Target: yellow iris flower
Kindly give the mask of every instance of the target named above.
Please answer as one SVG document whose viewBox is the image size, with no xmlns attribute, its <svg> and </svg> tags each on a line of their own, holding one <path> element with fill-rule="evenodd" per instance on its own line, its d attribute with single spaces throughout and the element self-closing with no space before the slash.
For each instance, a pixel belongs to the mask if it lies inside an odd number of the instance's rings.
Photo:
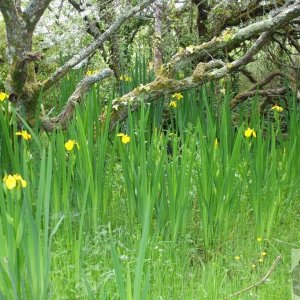
<svg viewBox="0 0 300 300">
<path fill-rule="evenodd" d="M 21 136 L 23 136 L 21 137 L 28 141 L 29 140 L 33 137 L 25 130 L 24 131 L 20 131 L 16 132 L 16 134 L 14 135 Z"/>
<path fill-rule="evenodd" d="M 27 182 L 20 176 L 22 175 L 16 174 L 14 175 L 6 175 L 3 179 L 3 181 L 7 189 L 11 190 L 16 187 L 19 182 L 24 189 L 27 185 Z"/>
<path fill-rule="evenodd" d="M 9 97 L 9 95 L 3 92 L 0 92 L 0 101 L 2 102 Z"/>
<path fill-rule="evenodd" d="M 171 98 L 178 101 L 183 99 L 183 95 L 180 93 L 175 93 L 171 96 L 173 97 Z"/>
<path fill-rule="evenodd" d="M 283 108 L 281 106 L 275 105 L 270 109 L 275 110 L 279 112 L 282 112 L 283 110 Z"/>
<path fill-rule="evenodd" d="M 121 75 L 119 79 L 122 81 L 129 82 L 133 81 L 131 80 L 133 79 L 129 76 L 125 75 Z"/>
<path fill-rule="evenodd" d="M 177 106 L 177 105 L 176 101 L 171 101 L 169 104 L 170 107 L 176 108 Z"/>
<path fill-rule="evenodd" d="M 256 132 L 254 131 L 255 130 L 248 127 L 245 131 L 244 133 L 245 137 L 250 138 L 248 137 L 254 136 L 252 137 L 256 138 Z"/>
<path fill-rule="evenodd" d="M 123 144 L 126 144 L 130 142 L 130 136 L 127 135 L 123 133 L 116 134 L 118 135 L 116 136 L 121 137 L 121 140 Z"/>
<path fill-rule="evenodd" d="M 75 145 L 76 145 L 78 149 L 80 149 L 79 145 L 75 140 L 71 140 L 69 139 L 65 144 L 65 149 L 68 151 L 72 151 Z"/>
</svg>

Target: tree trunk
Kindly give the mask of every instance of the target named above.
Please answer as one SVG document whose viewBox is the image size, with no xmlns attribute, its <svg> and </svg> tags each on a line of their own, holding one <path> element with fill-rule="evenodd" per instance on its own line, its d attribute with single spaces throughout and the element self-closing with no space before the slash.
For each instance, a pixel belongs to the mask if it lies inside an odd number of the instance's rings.
<svg viewBox="0 0 300 300">
<path fill-rule="evenodd" d="M 121 61 L 120 57 L 119 40 L 119 36 L 116 32 L 116 34 L 114 34 L 110 40 L 109 48 L 110 52 L 110 56 L 108 59 L 108 63 L 109 67 L 113 70 L 117 85 L 117 89 L 120 93 L 121 87 L 120 81 L 121 75 Z"/>
<path fill-rule="evenodd" d="M 37 82 L 34 67 L 34 61 L 41 59 L 41 55 L 37 53 L 32 53 L 32 45 L 33 33 L 37 24 L 47 8 L 53 0 L 32 0 L 28 1 L 27 6 L 22 9 L 20 1 L 6 0 L 0 0 L 0 11 L 4 18 L 8 48 L 9 76 L 6 85 L 6 87 L 10 94 L 8 99 L 15 103 L 17 108 L 25 120 L 31 125 L 35 124 L 36 111 L 40 92 L 48 90 L 62 78 L 74 67 L 94 53 L 99 47 L 103 46 L 104 42 L 110 39 L 127 20 L 150 5 L 155 0 L 145 0 L 134 6 L 124 10 L 96 40 L 85 48 L 81 50 L 64 64 L 61 66 L 43 82 Z M 107 77 L 110 73 L 104 72 L 107 76 L 103 77 L 101 73 L 92 78 L 88 83 L 93 83 Z M 86 91 L 85 87 L 89 85 L 84 84 L 80 91 L 74 96 L 79 103 L 78 97 L 82 97 L 82 91 Z M 73 102 L 73 98 L 71 98 L 71 105 Z"/>
<path fill-rule="evenodd" d="M 39 54 L 32 53 L 32 42 L 34 29 L 46 9 L 52 0 L 32 0 L 28 3 L 27 7 L 22 10 L 20 1 L 4 0 L 0 0 L 0 10 L 3 16 L 5 22 L 7 43 L 8 47 L 7 51 L 9 67 L 9 76 L 6 85 L 7 85 L 7 89 L 10 93 L 10 100 L 16 103 L 20 112 L 29 123 L 34 123 L 34 117 L 37 104 L 37 98 L 39 90 L 39 86 L 36 80 L 34 66 L 34 61 L 35 61 L 41 58 Z"/>
<path fill-rule="evenodd" d="M 32 50 L 33 29 L 28 29 L 25 22 L 17 16 L 19 15 L 7 14 L 5 15 L 7 43 L 8 46 L 7 53 L 9 65 L 9 76 L 6 83 L 7 89 L 10 94 L 10 100 L 16 103 L 18 108 L 20 109 L 20 113 L 30 122 L 31 122 L 35 112 L 37 101 L 37 96 L 36 92 L 38 87 L 36 80 L 33 61 L 39 59 L 39 56 L 31 52 Z"/>
<path fill-rule="evenodd" d="M 161 0 L 156 0 L 154 9 L 155 13 L 155 17 L 154 32 L 155 30 L 154 37 L 154 70 L 157 77 L 159 73 L 163 63 L 163 53 L 161 40 L 162 38 L 162 29 L 163 25 L 162 20 L 163 5 L 163 1 Z"/>
<path fill-rule="evenodd" d="M 37 97 L 36 92 L 38 88 L 35 75 L 34 65 L 33 61 L 37 58 L 31 53 L 32 47 L 32 33 L 25 30 L 17 30 L 21 28 L 16 28 L 16 30 L 12 30 L 7 36 L 9 47 L 8 51 L 10 70 L 10 75 L 7 82 L 9 92 L 14 96 L 12 100 L 17 102 L 18 106 L 21 110 L 21 112 L 29 121 L 33 117 L 36 107 Z"/>
<path fill-rule="evenodd" d="M 204 36 L 207 32 L 207 28 L 206 27 L 205 22 L 207 19 L 209 10 L 209 6 L 207 2 L 206 4 L 206 1 L 200 0 L 192 0 L 192 3 L 196 5 L 197 7 L 197 23 L 198 35 L 200 38 Z"/>
</svg>

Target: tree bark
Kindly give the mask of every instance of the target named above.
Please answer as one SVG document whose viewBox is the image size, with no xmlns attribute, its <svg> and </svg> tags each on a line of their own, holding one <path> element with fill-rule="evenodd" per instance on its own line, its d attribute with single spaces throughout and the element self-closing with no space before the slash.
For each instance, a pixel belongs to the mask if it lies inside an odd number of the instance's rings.
<svg viewBox="0 0 300 300">
<path fill-rule="evenodd" d="M 72 68 L 91 55 L 107 40 L 119 29 L 122 24 L 135 14 L 150 5 L 155 0 L 145 0 L 134 7 L 126 11 L 115 20 L 110 27 L 89 46 L 76 55 L 63 66 L 58 69 L 55 73 L 42 83 L 37 83 L 34 68 L 34 61 L 40 59 L 41 56 L 32 52 L 32 41 L 34 29 L 52 0 L 31 0 L 25 10 L 21 11 L 20 1 L 5 0 L 1 0 L 0 5 L 0 10 L 4 18 L 5 23 L 8 48 L 7 52 L 9 64 L 9 77 L 7 81 L 7 88 L 10 94 L 10 100 L 16 103 L 16 105 L 24 119 L 32 126 L 35 122 L 35 114 L 38 102 L 37 100 L 40 92 L 49 89 L 59 80 L 69 72 Z"/>
<path fill-rule="evenodd" d="M 154 7 L 154 16 L 155 20 L 154 25 L 154 70 L 156 75 L 158 75 L 160 71 L 161 67 L 163 63 L 163 57 L 162 40 L 162 36 L 163 24 L 162 20 L 163 6 L 163 1 L 161 0 L 156 0 Z"/>
<path fill-rule="evenodd" d="M 252 61 L 254 56 L 270 41 L 273 31 L 290 21 L 300 16 L 300 4 L 295 4 L 284 8 L 265 20 L 256 22 L 238 30 L 227 41 L 222 38 L 214 38 L 210 41 L 197 46 L 191 46 L 173 56 L 169 63 L 163 66 L 163 71 L 159 77 L 153 82 L 143 87 L 140 87 L 118 99 L 113 101 L 113 110 L 110 117 L 111 123 L 110 129 L 113 130 L 119 121 L 123 121 L 127 116 L 129 106 L 132 111 L 139 109 L 141 99 L 147 102 L 153 101 L 164 95 L 171 94 L 175 92 L 197 87 L 208 81 L 219 79 L 232 72 L 237 71 Z M 233 49 L 239 45 L 244 41 L 251 39 L 261 32 L 261 35 L 244 56 L 230 63 L 225 63 L 219 60 L 212 59 L 214 54 L 220 51 L 228 49 Z M 199 63 L 190 76 L 180 80 L 174 80 L 175 73 L 195 60 L 205 61 L 207 58 L 212 60 L 206 63 Z M 104 112 L 100 119 L 103 122 L 107 117 Z"/>
<path fill-rule="evenodd" d="M 210 7 L 209 6 L 206 0 L 192 0 L 192 3 L 196 5 L 197 9 L 197 23 L 198 35 L 200 38 L 204 36 L 207 32 L 207 28 L 205 24 L 206 20 L 207 20 Z"/>
<path fill-rule="evenodd" d="M 71 69 L 93 53 L 119 29 L 121 25 L 122 25 L 131 17 L 137 13 L 151 4 L 155 0 L 145 0 L 131 9 L 125 12 L 117 18 L 109 28 L 97 39 L 87 47 L 81 51 L 62 66 L 55 71 L 49 78 L 42 83 L 41 87 L 45 90 L 50 88 L 59 80 L 68 73 Z"/>
<path fill-rule="evenodd" d="M 7 48 L 7 52 L 9 67 L 9 77 L 7 80 L 6 86 L 14 101 L 16 101 L 22 115 L 31 123 L 33 116 L 31 112 L 36 103 L 35 93 L 38 87 L 36 81 L 33 61 L 38 59 L 41 57 L 32 54 L 32 43 L 33 31 L 34 29 L 20 13 L 20 7 L 8 0 L 3 2 L 5 2 L 6 6 L 0 6 L 1 11 L 3 15 L 6 26 Z"/>
<path fill-rule="evenodd" d="M 62 111 L 58 116 L 51 118 L 44 118 L 42 121 L 42 127 L 47 131 L 52 131 L 58 127 L 63 128 L 61 129 L 66 129 L 69 121 L 73 115 L 76 105 L 80 104 L 84 95 L 92 85 L 112 75 L 113 71 L 109 69 L 105 69 L 100 72 L 94 75 L 84 78 L 77 86 L 74 92 L 69 98 L 67 103 Z"/>
<path fill-rule="evenodd" d="M 99 50 L 102 52 L 102 56 L 104 60 L 108 65 L 110 69 L 112 69 L 117 82 L 117 87 L 119 91 L 120 89 L 121 65 L 120 58 L 119 41 L 119 37 L 117 33 L 113 34 L 109 39 L 109 53 L 107 53 L 105 47 L 104 49 L 103 44 L 99 46 Z M 100 24 L 96 21 L 91 19 L 85 15 L 83 18 L 86 24 L 86 30 L 95 40 L 99 38 L 104 32 L 101 28 Z M 84 11 L 84 10 L 77 1 L 73 0 L 68 0 L 71 5 L 80 13 Z M 108 23 L 113 19 L 115 19 L 115 12 L 105 12 L 105 22 Z M 111 7 L 107 9 L 115 9 Z"/>
</svg>

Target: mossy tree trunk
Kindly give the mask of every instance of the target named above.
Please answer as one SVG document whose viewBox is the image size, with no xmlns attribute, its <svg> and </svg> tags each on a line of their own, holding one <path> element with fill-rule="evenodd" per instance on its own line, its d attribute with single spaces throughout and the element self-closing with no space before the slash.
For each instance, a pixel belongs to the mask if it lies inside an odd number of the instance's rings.
<svg viewBox="0 0 300 300">
<path fill-rule="evenodd" d="M 36 79 L 33 60 L 35 59 L 33 54 L 31 53 L 32 49 L 32 32 L 31 32 L 20 24 L 22 26 L 16 26 L 10 29 L 7 26 L 8 53 L 10 73 L 7 83 L 8 91 L 10 92 L 12 101 L 16 102 L 21 114 L 23 114 L 31 123 L 37 104 L 37 93 L 38 87 Z"/>
<path fill-rule="evenodd" d="M 9 93 L 10 101 L 14 102 L 25 120 L 32 126 L 35 122 L 36 112 L 38 101 L 38 97 L 41 91 L 45 91 L 49 89 L 61 79 L 70 72 L 71 69 L 92 55 L 98 49 L 103 47 L 104 43 L 115 35 L 123 24 L 130 18 L 150 5 L 155 0 L 145 0 L 134 6 L 128 6 L 109 26 L 105 31 L 95 38 L 95 41 L 80 51 L 61 66 L 43 82 L 37 82 L 34 67 L 34 61 L 41 59 L 41 55 L 37 53 L 32 53 L 32 49 L 33 33 L 37 24 L 47 8 L 53 0 L 33 0 L 27 1 L 22 6 L 22 0 L 0 0 L 0 11 L 3 16 L 6 28 L 9 68 L 9 77 L 7 81 L 7 89 Z M 71 101 L 75 101 L 80 102 L 80 97 L 83 97 L 82 91 L 86 92 L 86 87 L 111 75 L 107 70 L 103 70 L 82 83 L 79 83 L 74 95 L 70 97 Z"/>
<path fill-rule="evenodd" d="M 51 1 L 52 0 L 32 0 L 24 11 L 22 11 L 20 1 L 2 0 L 0 6 L 0 10 L 4 18 L 6 28 L 7 48 L 7 52 L 9 67 L 9 76 L 6 83 L 7 89 L 10 94 L 10 100 L 14 102 L 22 115 L 29 123 L 33 123 L 35 112 L 37 105 L 37 97 L 39 88 L 36 79 L 34 67 L 34 61 L 40 59 L 39 55 L 32 52 L 33 33 L 37 23 Z"/>
</svg>

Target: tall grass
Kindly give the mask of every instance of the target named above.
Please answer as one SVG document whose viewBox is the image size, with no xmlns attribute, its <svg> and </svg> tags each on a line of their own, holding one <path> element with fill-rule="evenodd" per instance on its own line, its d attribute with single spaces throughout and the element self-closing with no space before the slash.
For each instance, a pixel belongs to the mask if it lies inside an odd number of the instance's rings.
<svg viewBox="0 0 300 300">
<path fill-rule="evenodd" d="M 65 133 L 59 130 L 50 134 L 32 131 L 32 140 L 26 141 L 16 136 L 16 120 L 22 121 L 14 110 L 10 111 L 7 103 L 1 104 L 0 115 L 0 156 L 0 175 L 20 173 L 27 182 L 27 187 L 10 190 L 0 184 L 0 297 L 7 299 L 50 299 L 57 288 L 51 280 L 55 277 L 52 271 L 65 263 L 62 258 L 53 260 L 53 250 L 58 240 L 63 243 L 73 269 L 69 269 L 65 275 L 75 286 L 78 282 L 85 281 L 85 296 L 92 299 L 94 290 L 86 279 L 83 252 L 87 242 L 87 236 L 97 235 L 101 226 L 110 224 L 111 228 L 126 227 L 130 235 L 140 236 L 137 255 L 133 266 L 122 262 L 118 247 L 111 237 L 108 243 L 111 255 L 111 266 L 114 270 L 115 285 L 108 285 L 110 290 L 102 294 L 103 298 L 117 294 L 123 299 L 151 298 L 151 279 L 154 275 L 145 263 L 149 257 L 149 245 L 161 239 L 175 243 L 188 234 L 199 243 L 199 247 L 205 251 L 216 249 L 221 251 L 225 244 L 235 239 L 241 223 L 246 221 L 252 223 L 257 237 L 271 238 L 274 227 L 284 216 L 286 209 L 294 204 L 299 177 L 300 161 L 297 151 L 300 147 L 299 112 L 294 96 L 289 95 L 289 105 L 280 117 L 276 111 L 274 124 L 258 117 L 255 111 L 251 112 L 252 117 L 243 119 L 233 126 L 232 114 L 228 106 L 230 90 L 223 98 L 216 95 L 214 86 L 183 92 L 184 98 L 175 109 L 169 107 L 172 125 L 167 131 L 159 128 L 164 101 L 168 103 L 168 97 L 151 106 L 142 103 L 140 111 L 132 113 L 129 107 L 129 116 L 126 124 L 121 124 L 115 132 L 109 133 L 109 119 L 103 126 L 99 125 L 98 118 L 105 99 L 110 104 L 114 95 L 93 86 L 86 98 L 85 104 L 76 110 L 76 116 Z M 123 92 L 141 83 L 145 84 L 151 77 L 146 71 L 144 62 L 131 73 L 132 81 L 122 83 Z M 61 84 L 65 99 L 70 92 L 70 81 L 75 80 L 72 76 Z M 68 139 L 75 140 L 79 146 L 70 151 L 65 150 L 64 144 Z M 244 133 L 248 126 L 256 131 L 256 137 L 246 138 Z M 288 139 L 280 132 L 281 122 L 285 122 L 289 134 Z M 117 133 L 128 134 L 131 138 L 128 144 L 123 143 Z M 30 130 L 27 125 L 23 120 L 23 127 Z"/>
</svg>

